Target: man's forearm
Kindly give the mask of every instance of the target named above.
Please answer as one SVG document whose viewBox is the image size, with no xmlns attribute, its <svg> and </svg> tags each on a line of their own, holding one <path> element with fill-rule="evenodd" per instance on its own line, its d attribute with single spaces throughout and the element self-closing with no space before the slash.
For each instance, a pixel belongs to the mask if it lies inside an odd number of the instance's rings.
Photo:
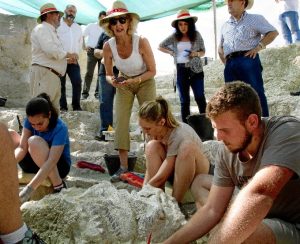
<svg viewBox="0 0 300 244">
<path fill-rule="evenodd" d="M 229 209 L 223 220 L 211 236 L 209 243 L 213 244 L 214 243 L 222 244 L 223 243 L 241 243 L 247 239 L 255 230 L 262 221 L 267 214 L 271 207 L 273 203 L 272 198 L 261 194 L 251 192 L 249 189 L 244 188 L 239 194 Z"/>
<path fill-rule="evenodd" d="M 272 42 L 273 42 L 273 40 L 277 37 L 279 33 L 276 31 L 271 31 L 273 32 L 268 32 L 261 40 L 260 42 L 263 43 L 264 46 L 266 46 Z"/>
<path fill-rule="evenodd" d="M 200 209 L 199 209 L 188 222 L 187 224 L 186 224 L 180 229 L 165 241 L 164 244 L 179 244 L 188 243 L 194 240 L 196 240 L 200 238 L 210 231 L 220 220 L 221 216 L 218 215 L 209 210 L 205 207 L 204 207 Z"/>
</svg>

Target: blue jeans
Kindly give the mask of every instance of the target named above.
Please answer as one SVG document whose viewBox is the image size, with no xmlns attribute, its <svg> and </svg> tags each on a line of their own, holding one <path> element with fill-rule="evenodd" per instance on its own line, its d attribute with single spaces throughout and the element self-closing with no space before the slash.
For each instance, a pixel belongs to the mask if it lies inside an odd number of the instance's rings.
<svg viewBox="0 0 300 244">
<path fill-rule="evenodd" d="M 279 19 L 283 36 L 284 40 L 285 40 L 286 44 L 292 44 L 293 42 L 293 37 L 292 37 L 294 34 L 294 42 L 300 42 L 300 37 L 299 22 L 298 24 L 299 19 L 298 12 L 296 11 L 288 11 L 279 15 Z"/>
<path fill-rule="evenodd" d="M 66 75 L 68 74 L 69 77 L 72 85 L 72 107 L 76 109 L 80 108 L 80 104 L 81 86 L 82 82 L 80 72 L 80 66 L 77 64 L 68 64 L 67 67 L 66 73 L 61 79 L 61 92 L 60 105 L 60 109 L 68 110 L 66 95 Z"/>
<path fill-rule="evenodd" d="M 195 73 L 193 72 L 188 68 L 184 67 L 184 64 L 177 64 L 177 82 L 176 84 L 178 89 L 181 106 L 181 113 L 182 121 L 186 123 L 187 123 L 187 118 L 190 114 L 190 87 L 192 88 L 195 100 L 198 106 L 199 112 L 200 113 L 205 113 L 206 105 L 206 101 L 204 93 L 204 74 L 203 72 L 199 73 Z"/>
<path fill-rule="evenodd" d="M 262 75 L 262 71 L 263 69 L 260 60 L 259 55 L 256 55 L 255 59 L 250 58 L 243 56 L 236 57 L 228 59 L 226 62 L 224 73 L 225 82 L 238 81 L 242 81 L 249 84 L 257 93 L 259 97 L 261 105 L 262 111 L 262 117 L 268 117 L 269 115 L 267 100 L 266 95 L 265 97 Z"/>
<path fill-rule="evenodd" d="M 89 95 L 90 88 L 93 78 L 94 71 L 97 63 L 98 65 L 98 72 L 99 70 L 100 62 L 101 60 L 94 57 L 94 49 L 90 49 L 92 50 L 87 53 L 87 70 L 85 75 L 84 82 L 83 90 L 82 94 Z M 95 90 L 95 94 L 98 94 L 99 90 L 99 87 L 98 82 L 97 82 Z"/>
<path fill-rule="evenodd" d="M 99 89 L 100 93 L 99 92 L 100 114 L 100 119 L 101 123 L 100 128 L 100 133 L 107 130 L 109 126 L 109 125 L 113 126 L 113 108 L 114 98 L 116 91 L 115 87 L 114 87 L 106 81 L 105 69 L 103 64 L 101 64 L 101 68 L 100 69 L 101 71 L 98 78 L 99 85 Z M 117 76 L 119 72 L 114 66 L 113 72 L 114 70 L 114 75 Z"/>
</svg>

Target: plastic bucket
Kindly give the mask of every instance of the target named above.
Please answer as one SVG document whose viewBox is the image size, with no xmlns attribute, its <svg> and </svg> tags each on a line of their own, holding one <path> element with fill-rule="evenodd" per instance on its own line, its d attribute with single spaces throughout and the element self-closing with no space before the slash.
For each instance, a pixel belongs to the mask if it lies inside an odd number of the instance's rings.
<svg viewBox="0 0 300 244">
<path fill-rule="evenodd" d="M 206 117 L 204 113 L 200 114 L 197 114 L 188 116 L 187 119 L 188 124 L 193 128 L 201 139 L 202 141 L 213 140 L 214 138 L 214 130 L 212 126 L 211 121 Z"/>
<path fill-rule="evenodd" d="M 108 172 L 111 177 L 120 167 L 120 162 L 119 155 L 117 154 L 104 154 L 103 158 L 104 158 L 106 166 L 107 166 Z M 128 169 L 129 171 L 133 171 L 134 168 L 136 163 L 137 158 L 135 154 L 129 154 L 128 157 Z"/>
</svg>

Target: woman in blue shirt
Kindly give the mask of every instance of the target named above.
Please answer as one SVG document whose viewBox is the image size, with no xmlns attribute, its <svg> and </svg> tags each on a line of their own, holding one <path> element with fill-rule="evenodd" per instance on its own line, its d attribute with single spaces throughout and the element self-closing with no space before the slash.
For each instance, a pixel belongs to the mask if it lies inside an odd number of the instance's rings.
<svg viewBox="0 0 300 244">
<path fill-rule="evenodd" d="M 28 102 L 26 106 L 26 113 L 27 117 L 24 122 L 24 127 L 21 136 L 17 135 L 17 133 L 12 133 L 14 142 L 18 145 L 15 151 L 15 156 L 17 161 L 24 172 L 37 174 L 19 194 L 22 203 L 30 199 L 32 194 L 48 176 L 54 187 L 54 192 L 60 192 L 62 188 L 66 188 L 65 182 L 62 180 L 66 177 L 70 170 L 71 162 L 68 129 L 65 123 L 59 118 L 56 110 L 53 106 L 48 95 L 46 93 L 42 93 Z"/>
</svg>

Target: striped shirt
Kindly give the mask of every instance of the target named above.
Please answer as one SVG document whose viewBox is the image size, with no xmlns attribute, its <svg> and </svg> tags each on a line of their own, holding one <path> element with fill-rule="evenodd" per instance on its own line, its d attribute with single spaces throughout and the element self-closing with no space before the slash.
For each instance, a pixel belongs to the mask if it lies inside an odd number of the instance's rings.
<svg viewBox="0 0 300 244">
<path fill-rule="evenodd" d="M 249 14 L 245 11 L 239 20 L 237 20 L 231 16 L 229 20 L 223 25 L 221 31 L 221 35 L 220 46 L 223 47 L 225 58 L 229 54 L 233 52 L 242 51 L 247 51 L 252 49 L 256 47 L 260 41 L 263 35 L 268 34 L 266 33 L 277 30 L 261 15 L 253 14 Z"/>
</svg>

